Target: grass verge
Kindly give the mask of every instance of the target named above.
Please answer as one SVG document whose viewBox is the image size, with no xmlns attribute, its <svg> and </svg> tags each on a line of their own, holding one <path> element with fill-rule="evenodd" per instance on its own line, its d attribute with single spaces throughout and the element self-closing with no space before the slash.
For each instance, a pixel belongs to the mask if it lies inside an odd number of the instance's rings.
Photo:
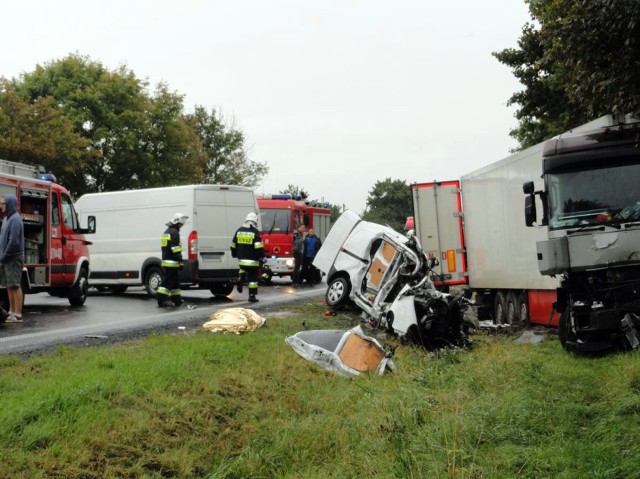
<svg viewBox="0 0 640 479">
<path fill-rule="evenodd" d="M 541 345 L 515 344 L 510 337 L 477 334 L 473 351 L 446 350 L 434 355 L 420 348 L 401 345 L 393 338 L 380 340 L 395 345 L 397 373 L 348 379 L 325 371 L 296 355 L 284 342 L 285 336 L 307 329 L 347 329 L 358 324 L 357 317 L 347 314 L 324 318 L 321 300 L 260 312 L 268 319 L 265 327 L 246 335 L 227 335 L 204 332 L 158 336 L 107 347 L 85 348 L 60 347 L 54 352 L 24 360 L 14 356 L 0 356 L 0 477 L 25 478 L 269 478 L 587 478 L 639 478 L 640 432 L 640 361 L 637 352 L 597 358 L 578 358 L 565 354 L 552 334 Z"/>
</svg>

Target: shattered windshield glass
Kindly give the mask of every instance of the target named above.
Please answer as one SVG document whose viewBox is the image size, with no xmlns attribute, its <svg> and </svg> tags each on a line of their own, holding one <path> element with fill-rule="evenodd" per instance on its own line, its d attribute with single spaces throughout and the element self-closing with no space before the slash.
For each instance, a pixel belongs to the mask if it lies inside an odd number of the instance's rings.
<svg viewBox="0 0 640 479">
<path fill-rule="evenodd" d="M 594 169 L 547 174 L 546 179 L 548 193 L 549 225 L 550 230 L 593 225 L 617 224 L 630 221 L 640 221 L 640 164 L 612 166 Z"/>
</svg>

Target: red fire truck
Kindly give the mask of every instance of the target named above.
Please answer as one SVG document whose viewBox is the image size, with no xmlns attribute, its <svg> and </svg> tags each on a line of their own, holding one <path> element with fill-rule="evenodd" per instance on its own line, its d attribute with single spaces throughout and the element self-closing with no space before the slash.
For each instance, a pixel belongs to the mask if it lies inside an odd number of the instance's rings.
<svg viewBox="0 0 640 479">
<path fill-rule="evenodd" d="M 291 195 L 265 195 L 257 199 L 260 210 L 262 229 L 261 234 L 268 266 L 274 276 L 290 276 L 294 268 L 294 263 L 292 250 L 293 240 L 293 234 L 300 224 L 304 224 L 308 229 L 312 227 L 317 235 L 323 242 L 331 226 L 331 210 L 326 203 L 322 203 L 300 199 L 293 199 Z"/>
<path fill-rule="evenodd" d="M 77 306 L 84 304 L 88 289 L 89 261 L 88 242 L 83 235 L 95 232 L 96 224 L 95 217 L 88 217 L 88 228 L 80 227 L 69 191 L 57 183 L 53 175 L 45 174 L 40 167 L 0 160 L 0 196 L 7 194 L 15 195 L 18 200 L 18 209 L 23 219 L 25 244 L 25 263 L 22 279 L 22 288 L 24 293 L 48 292 L 54 296 L 68 298 L 70 304 Z M 8 302 L 7 290 L 3 286 L 0 290 L 0 301 L 5 306 Z"/>
</svg>

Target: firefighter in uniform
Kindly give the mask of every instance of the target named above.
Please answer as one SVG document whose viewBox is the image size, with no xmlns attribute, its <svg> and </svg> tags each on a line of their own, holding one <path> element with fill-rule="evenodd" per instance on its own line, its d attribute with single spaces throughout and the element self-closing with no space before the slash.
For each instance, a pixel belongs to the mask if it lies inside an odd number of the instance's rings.
<svg viewBox="0 0 640 479">
<path fill-rule="evenodd" d="M 246 276 L 248 282 L 249 298 L 249 302 L 259 302 L 256 297 L 258 290 L 258 274 L 261 262 L 263 262 L 264 250 L 260 235 L 257 226 L 258 217 L 255 212 L 250 212 L 246 217 L 245 222 L 236 232 L 230 247 L 232 256 L 238 259 L 238 263 L 240 268 L 240 278 L 237 284 L 238 292 L 242 293 L 242 287 L 243 277 Z"/>
<path fill-rule="evenodd" d="M 179 231 L 189 217 L 180 213 L 176 213 L 171 221 L 166 224 L 167 228 L 161 238 L 162 262 L 163 276 L 161 284 L 158 288 L 157 293 L 158 307 L 167 307 L 180 306 L 182 303 L 179 278 L 179 272 L 182 267 L 182 247 L 180 239 Z"/>
</svg>

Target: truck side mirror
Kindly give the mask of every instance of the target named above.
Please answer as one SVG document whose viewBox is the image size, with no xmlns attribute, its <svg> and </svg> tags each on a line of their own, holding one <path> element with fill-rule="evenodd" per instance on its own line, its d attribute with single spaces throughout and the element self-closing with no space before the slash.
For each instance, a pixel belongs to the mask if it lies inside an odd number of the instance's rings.
<svg viewBox="0 0 640 479">
<path fill-rule="evenodd" d="M 534 183 L 533 181 L 530 181 L 523 183 L 523 191 L 525 195 L 530 195 L 534 193 Z"/>
<path fill-rule="evenodd" d="M 527 227 L 531 227 L 537 220 L 537 214 L 535 201 L 535 197 L 533 193 L 529 193 L 525 198 L 525 205 L 524 209 L 525 219 L 525 223 Z"/>
</svg>

